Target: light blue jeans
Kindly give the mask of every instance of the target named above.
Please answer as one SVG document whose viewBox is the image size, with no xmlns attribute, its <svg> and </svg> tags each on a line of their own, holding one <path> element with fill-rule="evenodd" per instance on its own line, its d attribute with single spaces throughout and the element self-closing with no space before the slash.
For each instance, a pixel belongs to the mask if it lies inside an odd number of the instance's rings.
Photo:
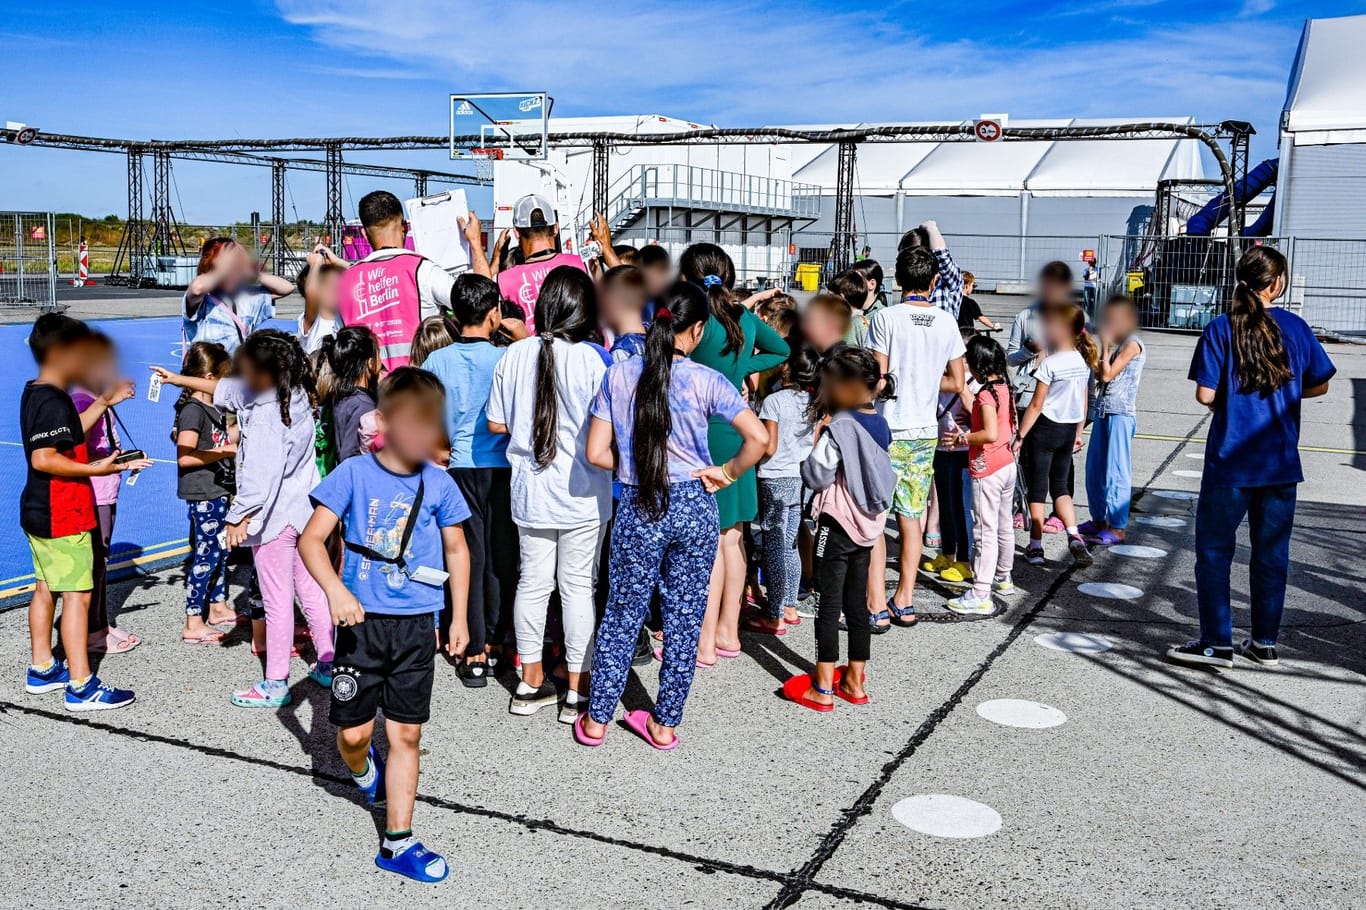
<svg viewBox="0 0 1366 910">
<path fill-rule="evenodd" d="M 1091 517 L 1094 522 L 1103 523 L 1116 530 L 1124 530 L 1129 520 L 1132 480 L 1132 441 L 1136 428 L 1135 416 L 1115 414 L 1097 417 L 1093 423 L 1087 456 L 1085 485 Z"/>
</svg>

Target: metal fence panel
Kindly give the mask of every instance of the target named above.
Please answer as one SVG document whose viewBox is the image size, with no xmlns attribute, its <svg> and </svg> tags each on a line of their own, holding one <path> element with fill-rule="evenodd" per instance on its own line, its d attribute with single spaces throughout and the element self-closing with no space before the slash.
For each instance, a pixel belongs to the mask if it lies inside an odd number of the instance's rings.
<svg viewBox="0 0 1366 910">
<path fill-rule="evenodd" d="M 55 229 L 52 213 L 16 212 L 0 212 L 0 305 L 8 307 L 29 307 L 48 311 L 56 309 L 56 258 L 54 244 Z"/>
<path fill-rule="evenodd" d="M 1301 314 L 1319 333 L 1345 337 L 1366 336 L 1366 240 L 1311 238 L 1246 238 L 1171 236 L 1158 239 L 1150 235 L 1089 235 L 949 234 L 945 237 L 959 267 L 976 275 L 979 290 L 1015 293 L 1031 292 L 1038 270 L 1052 259 L 1069 263 L 1080 281 L 1083 251 L 1095 251 L 1101 276 L 1100 298 L 1119 292 L 1133 296 L 1139 304 L 1142 325 L 1149 329 L 1198 330 L 1227 308 L 1234 283 L 1233 272 L 1238 256 L 1253 243 L 1274 246 L 1288 256 L 1291 284 L 1281 304 Z M 720 244 L 732 255 L 740 284 L 795 287 L 798 265 L 817 264 L 822 284 L 832 275 L 832 232 L 786 228 L 770 230 L 734 224 L 735 218 L 690 227 L 638 226 L 618 234 L 619 241 L 639 246 L 652 241 L 664 245 L 676 259 L 690 243 L 706 241 Z M 882 263 L 887 288 L 891 288 L 899 233 L 860 234 L 855 248 Z"/>
</svg>

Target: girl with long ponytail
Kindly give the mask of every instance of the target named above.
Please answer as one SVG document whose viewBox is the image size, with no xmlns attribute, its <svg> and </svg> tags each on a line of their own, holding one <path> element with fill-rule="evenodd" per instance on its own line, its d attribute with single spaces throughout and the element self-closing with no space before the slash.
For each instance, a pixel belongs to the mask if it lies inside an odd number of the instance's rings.
<svg viewBox="0 0 1366 910">
<path fill-rule="evenodd" d="M 1324 395 L 1336 370 L 1311 328 L 1298 315 L 1272 305 L 1287 289 L 1287 262 L 1281 254 L 1268 246 L 1254 246 L 1242 255 L 1234 272 L 1237 282 L 1229 312 L 1210 321 L 1198 343 L 1188 377 L 1196 383 L 1196 399 L 1211 410 L 1197 513 L 1195 570 L 1200 629 L 1199 638 L 1167 650 L 1168 659 L 1182 664 L 1221 668 L 1233 667 L 1235 650 L 1254 663 L 1277 665 L 1276 646 L 1283 609 L 1298 484 L 1304 480 L 1298 449 L 1302 400 Z M 1251 540 L 1250 590 L 1251 636 L 1234 649 L 1230 578 L 1238 528 L 1246 516 Z"/>
<path fill-rule="evenodd" d="M 536 302 L 535 317 L 538 334 L 513 343 L 495 366 L 486 410 L 488 426 L 494 434 L 508 434 L 507 458 L 511 468 L 511 517 L 517 527 L 521 566 L 513 610 L 513 623 L 522 673 L 508 710 L 523 717 L 560 701 L 555 685 L 545 675 L 542 658 L 548 603 L 558 584 L 563 611 L 564 641 L 569 684 L 559 719 L 572 723 L 587 695 L 588 649 L 593 636 L 595 577 L 603 530 L 611 516 L 611 472 L 593 466 L 585 457 L 590 407 L 611 359 L 597 341 L 597 297 L 591 277 L 579 269 L 561 265 L 549 273 Z"/>
<path fill-rule="evenodd" d="M 787 361 L 790 348 L 785 340 L 734 297 L 735 270 L 729 255 L 716 244 L 702 243 L 689 246 L 680 259 L 681 276 L 706 294 L 711 312 L 691 359 L 722 373 L 737 391 L 744 390 L 746 379 L 752 374 L 775 368 Z M 716 496 L 722 537 L 713 567 L 707 613 L 701 636 L 700 661 L 710 666 L 719 657 L 736 657 L 739 653 L 739 625 L 747 570 L 743 526 L 759 516 L 756 473 L 747 469 Z M 718 463 L 735 452 L 741 439 L 728 420 L 713 419 L 709 432 L 710 454 Z M 755 632 L 784 635 L 785 626 L 774 627 L 761 621 L 746 623 Z"/>
<path fill-rule="evenodd" d="M 1030 539 L 1024 555 L 1031 565 L 1042 566 L 1045 560 L 1041 537 L 1049 498 L 1068 535 L 1068 547 L 1075 565 L 1083 568 L 1092 564 L 1092 556 L 1078 526 L 1072 493 L 1073 455 L 1083 447 L 1083 433 L 1088 406 L 1089 386 L 1098 356 L 1097 346 L 1086 331 L 1085 311 L 1069 301 L 1044 307 L 1041 312 L 1049 352 L 1035 372 L 1036 389 L 1020 421 L 1017 446 L 1025 452 L 1027 496 L 1031 522 Z"/>
<path fill-rule="evenodd" d="M 607 606 L 596 637 L 589 712 L 575 720 L 574 738 L 587 747 L 601 744 L 627 681 L 637 638 L 654 592 L 659 590 L 664 629 L 659 691 L 654 711 L 628 711 L 625 723 L 655 749 L 672 749 L 698 659 L 699 636 L 708 599 L 708 581 L 719 536 L 718 507 L 713 493 L 731 486 L 760 459 L 767 447 L 767 432 L 727 377 L 688 358 L 702 341 L 711 314 L 708 294 L 696 285 L 678 281 L 665 293 L 646 338 L 644 354 L 612 365 L 593 404 L 586 453 L 592 464 L 615 471 L 622 488 L 611 535 Z M 728 453 L 714 457 L 708 442 L 710 420 L 734 427 L 736 444 Z"/>
</svg>

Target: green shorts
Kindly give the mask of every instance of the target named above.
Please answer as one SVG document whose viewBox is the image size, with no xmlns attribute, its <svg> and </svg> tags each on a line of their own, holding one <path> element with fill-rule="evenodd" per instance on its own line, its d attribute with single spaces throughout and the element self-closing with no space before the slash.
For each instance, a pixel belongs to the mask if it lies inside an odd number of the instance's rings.
<svg viewBox="0 0 1366 910">
<path fill-rule="evenodd" d="M 937 443 L 934 438 L 892 441 L 889 450 L 890 461 L 897 477 L 892 506 L 893 514 L 917 519 L 924 518 L 933 481 L 933 462 Z"/>
<path fill-rule="evenodd" d="M 44 538 L 26 535 L 31 552 L 35 577 L 54 592 L 80 592 L 93 590 L 93 551 L 90 531 L 56 538 Z"/>
</svg>

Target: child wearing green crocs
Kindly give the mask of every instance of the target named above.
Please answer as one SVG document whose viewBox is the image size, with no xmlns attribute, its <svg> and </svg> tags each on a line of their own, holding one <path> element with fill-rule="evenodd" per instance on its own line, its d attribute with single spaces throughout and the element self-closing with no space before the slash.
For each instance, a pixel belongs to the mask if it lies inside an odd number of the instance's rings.
<svg viewBox="0 0 1366 910">
<path fill-rule="evenodd" d="M 421 882 L 440 882 L 449 874 L 446 861 L 414 838 L 411 827 L 420 764 L 419 749 L 422 726 L 429 719 L 436 650 L 436 627 L 448 588 L 452 607 L 447 653 L 463 658 L 468 639 L 466 618 L 470 568 L 469 553 L 461 525 L 471 513 L 452 476 L 431 462 L 445 441 L 443 385 L 431 372 L 408 366 L 396 368 L 380 383 L 377 416 L 386 443 L 381 451 L 344 460 L 313 491 L 314 512 L 298 543 L 305 566 L 325 592 L 337 633 L 331 684 L 330 719 L 338 728 L 338 749 L 368 803 L 386 802 L 386 828 L 376 866 Z M 336 573 L 325 542 L 340 524 L 344 529 L 344 578 Z M 372 743 L 376 708 L 383 708 L 389 751 L 386 764 Z"/>
</svg>

